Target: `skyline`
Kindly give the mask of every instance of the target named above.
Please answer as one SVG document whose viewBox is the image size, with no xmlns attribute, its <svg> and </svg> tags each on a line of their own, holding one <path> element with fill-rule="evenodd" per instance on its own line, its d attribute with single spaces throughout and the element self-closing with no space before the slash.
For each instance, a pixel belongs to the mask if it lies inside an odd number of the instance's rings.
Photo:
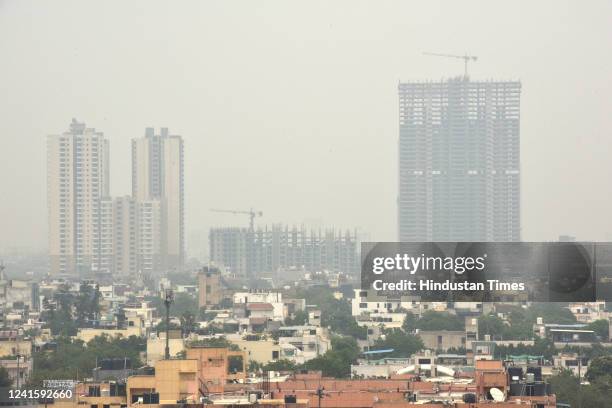
<svg viewBox="0 0 612 408">
<path fill-rule="evenodd" d="M 611 6 L 602 1 L 583 6 L 542 2 L 536 5 L 491 5 L 477 2 L 461 7 L 446 2 L 416 5 L 394 4 L 345 8 L 341 2 L 326 7 L 321 3 L 295 10 L 278 2 L 258 6 L 239 2 L 201 6 L 167 16 L 158 2 L 144 8 L 132 4 L 122 13 L 118 3 L 87 9 L 77 3 L 40 4 L 34 9 L 29 2 L 0 3 L 0 51 L 12 57 L 0 69 L 0 109 L 7 113 L 0 123 L 0 149 L 5 152 L 0 171 L 5 196 L 0 205 L 4 233 L 0 239 L 0 253 L 15 247 L 46 249 L 45 137 L 62 131 L 72 116 L 103 132 L 111 142 L 111 196 L 128 195 L 130 190 L 130 139 L 142 136 L 145 127 L 168 127 L 185 138 L 186 238 L 188 253 L 199 253 L 206 244 L 194 241 L 194 233 L 205 237 L 210 226 L 246 226 L 245 218 L 208 213 L 208 208 L 255 208 L 265 213 L 258 223 L 300 224 L 308 219 L 343 228 L 359 227 L 375 240 L 395 240 L 397 219 L 397 80 L 449 78 L 463 73 L 463 63 L 422 56 L 423 51 L 461 53 L 466 49 L 481 58 L 469 66 L 472 79 L 520 79 L 524 90 L 522 101 L 522 240 L 552 240 L 563 234 L 594 240 L 611 239 L 612 226 L 604 220 L 612 201 L 612 187 L 608 185 L 610 170 L 606 153 L 611 147 L 612 120 L 606 111 L 610 90 L 610 59 L 596 39 L 610 38 L 612 29 L 606 23 Z M 465 27 L 454 17 L 477 13 L 472 27 Z M 100 20 L 70 18 L 67 11 L 101 16 Z M 7 177 L 26 162 L 21 177 Z M 113 31 L 100 22 L 110 19 L 115 22 Z M 143 28 L 142 32 L 125 32 L 135 24 Z M 233 34 L 238 26 L 253 35 Z M 539 30 L 542 17 L 548 22 L 547 30 Z M 125 45 L 119 47 L 114 39 L 122 39 Z M 487 30 L 489 39 L 478 34 Z M 19 44 L 8 39 L 19 36 Z M 223 36 L 223 47 L 215 41 Z M 65 30 L 53 30 L 59 23 Z"/>
</svg>

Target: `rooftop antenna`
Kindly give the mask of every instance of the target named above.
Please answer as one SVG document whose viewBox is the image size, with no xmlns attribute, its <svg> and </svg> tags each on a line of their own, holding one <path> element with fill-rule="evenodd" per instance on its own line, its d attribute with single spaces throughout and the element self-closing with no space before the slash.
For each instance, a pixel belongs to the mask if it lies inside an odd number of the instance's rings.
<svg viewBox="0 0 612 408">
<path fill-rule="evenodd" d="M 475 62 L 479 58 L 476 56 L 468 55 L 467 52 L 463 55 L 445 54 L 439 53 L 423 52 L 423 55 L 443 57 L 450 58 L 460 59 L 464 60 L 464 77 L 466 80 L 469 76 L 468 75 L 468 63 L 470 60 Z"/>
</svg>

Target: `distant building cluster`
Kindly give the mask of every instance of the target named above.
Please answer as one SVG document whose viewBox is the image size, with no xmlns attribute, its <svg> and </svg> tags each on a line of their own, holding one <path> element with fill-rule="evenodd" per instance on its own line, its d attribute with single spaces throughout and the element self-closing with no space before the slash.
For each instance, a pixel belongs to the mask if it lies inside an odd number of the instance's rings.
<svg viewBox="0 0 612 408">
<path fill-rule="evenodd" d="M 240 276 L 266 275 L 274 278 L 279 271 L 293 270 L 315 272 L 323 270 L 346 273 L 355 273 L 359 272 L 357 234 L 349 231 L 340 231 L 329 229 L 323 231 L 279 225 L 271 225 L 252 231 L 246 228 L 214 228 L 209 231 L 210 261 L 227 272 Z"/>
<path fill-rule="evenodd" d="M 124 276 L 148 276 L 171 270 L 181 270 L 184 262 L 184 197 L 183 142 L 180 136 L 170 135 L 167 128 L 162 128 L 160 134 L 155 134 L 154 129 L 147 127 L 144 137 L 132 139 L 132 196 L 111 197 L 109 193 L 109 142 L 102 133 L 73 119 L 69 130 L 60 135 L 49 136 L 47 141 L 48 205 L 50 274 L 83 277 L 110 274 Z"/>
</svg>

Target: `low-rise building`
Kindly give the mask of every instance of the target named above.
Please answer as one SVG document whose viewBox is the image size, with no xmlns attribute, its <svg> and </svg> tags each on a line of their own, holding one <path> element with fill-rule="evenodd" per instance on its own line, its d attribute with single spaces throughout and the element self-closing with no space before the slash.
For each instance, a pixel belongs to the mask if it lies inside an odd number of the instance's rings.
<svg viewBox="0 0 612 408">
<path fill-rule="evenodd" d="M 5 357 L 15 357 L 19 355 L 29 358 L 32 352 L 32 343 L 31 339 L 25 337 L 17 330 L 0 330 L 0 358 Z"/>
<path fill-rule="evenodd" d="M 579 323 L 591 323 L 597 320 L 607 320 L 612 316 L 611 312 L 606 311 L 606 304 L 603 300 L 598 302 L 590 302 L 570 303 L 568 308 L 576 318 Z"/>
<path fill-rule="evenodd" d="M 200 360 L 194 359 L 186 359 L 184 360 L 174 359 L 172 360 L 161 360 L 156 362 L 154 375 L 140 375 L 130 376 L 127 381 L 127 401 L 129 405 L 176 405 L 182 403 L 195 403 L 199 402 L 199 381 L 198 377 Z"/>
<path fill-rule="evenodd" d="M 567 353 L 563 352 L 553 356 L 553 364 L 556 370 L 562 371 L 566 370 L 570 370 L 573 374 L 583 379 L 587 371 L 589 362 L 588 358 L 587 358 L 576 353 Z"/>
<path fill-rule="evenodd" d="M 282 354 L 282 349 L 278 341 L 270 338 L 261 338 L 260 336 L 252 335 L 227 335 L 226 338 L 245 352 L 249 361 L 254 361 L 258 363 L 265 364 L 285 358 Z"/>
<path fill-rule="evenodd" d="M 277 320 L 282 320 L 286 317 L 285 312 L 285 306 L 282 297 L 282 293 L 278 292 L 258 291 L 254 291 L 252 292 L 236 292 L 233 296 L 233 301 L 234 305 L 263 304 L 270 304 L 272 307 L 272 317 Z"/>
<path fill-rule="evenodd" d="M 156 362 L 165 358 L 166 336 L 166 332 L 161 332 L 157 335 L 153 335 L 147 338 L 146 360 L 147 365 L 154 366 Z M 171 358 L 175 358 L 185 350 L 185 341 L 182 337 L 180 331 L 170 331 L 170 336 L 168 342 L 169 350 Z"/>
<path fill-rule="evenodd" d="M 143 319 L 139 316 L 128 316 L 126 323 L 126 327 L 122 328 L 113 327 L 95 328 L 80 328 L 77 332 L 76 338 L 86 343 L 99 336 L 120 337 L 128 338 L 131 336 L 142 337 L 146 335 L 147 331 Z"/>
<path fill-rule="evenodd" d="M 40 309 L 39 286 L 36 282 L 25 280 L 12 279 L 8 280 L 0 280 L 0 309 L 5 310 L 25 309 L 38 311 Z"/>
<path fill-rule="evenodd" d="M 439 351 L 446 351 L 452 348 L 456 349 L 465 348 L 466 346 L 466 331 L 450 331 L 446 330 L 432 331 L 419 330 L 417 333 L 423 342 L 424 346 L 429 349 Z"/>
<path fill-rule="evenodd" d="M 19 386 L 25 385 L 29 380 L 32 374 L 33 362 L 31 358 L 19 356 L 10 359 L 4 358 L 0 359 L 0 367 L 4 367 L 7 371 L 9 377 L 12 381 L 14 387 L 16 388 Z"/>
<path fill-rule="evenodd" d="M 279 337 L 278 341 L 282 350 L 281 352 L 284 357 L 297 364 L 302 364 L 321 355 L 325 354 L 331 347 L 331 341 L 325 328 L 315 326 L 306 325 L 302 326 L 284 326 L 279 328 Z"/>
<path fill-rule="evenodd" d="M 202 386 L 208 389 L 214 389 L 218 386 L 222 386 L 229 381 L 244 381 L 247 376 L 248 359 L 245 351 L 233 351 L 223 347 L 191 346 L 186 349 L 186 358 L 189 360 L 196 360 Z"/>
</svg>

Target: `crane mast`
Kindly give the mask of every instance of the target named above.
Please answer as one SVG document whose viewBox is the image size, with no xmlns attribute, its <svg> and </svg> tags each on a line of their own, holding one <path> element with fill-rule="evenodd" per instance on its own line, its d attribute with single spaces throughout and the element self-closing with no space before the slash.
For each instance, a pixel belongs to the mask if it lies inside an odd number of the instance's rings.
<svg viewBox="0 0 612 408">
<path fill-rule="evenodd" d="M 251 209 L 247 211 L 243 210 L 237 210 L 215 209 L 210 209 L 210 211 L 215 212 L 223 213 L 240 214 L 244 214 L 249 215 L 250 222 L 249 223 L 249 231 L 252 232 L 254 231 L 254 221 L 255 217 L 259 216 L 259 217 L 263 216 L 263 212 L 254 210 L 251 207 Z"/>
<path fill-rule="evenodd" d="M 469 55 L 466 53 L 463 55 L 445 54 L 439 53 L 423 52 L 423 55 L 442 57 L 450 58 L 461 59 L 464 61 L 464 77 L 466 80 L 469 76 L 468 75 L 468 62 L 471 61 L 477 61 L 478 57 L 476 56 Z"/>
</svg>

